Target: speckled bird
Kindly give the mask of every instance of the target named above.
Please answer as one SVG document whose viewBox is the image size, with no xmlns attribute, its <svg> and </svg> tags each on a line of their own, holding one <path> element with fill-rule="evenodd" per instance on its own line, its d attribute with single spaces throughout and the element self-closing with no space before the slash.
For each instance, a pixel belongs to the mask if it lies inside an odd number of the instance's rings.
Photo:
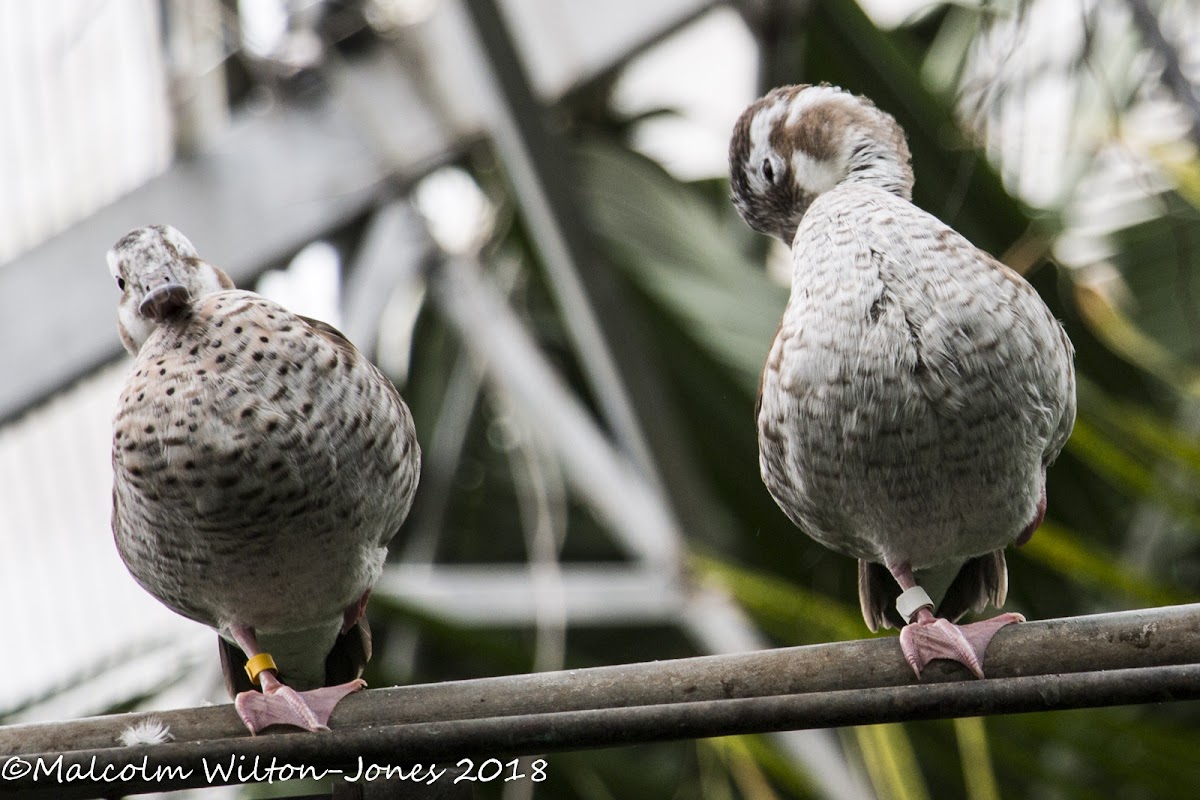
<svg viewBox="0 0 1200 800">
<path fill-rule="evenodd" d="M 983 678 L 983 654 L 996 630 L 1024 618 L 1012 613 L 964 626 L 954 624 L 964 613 L 1004 604 L 1007 591 L 1006 545 L 1024 543 L 1044 519 L 1047 469 L 1071 434 L 1076 410 L 1072 345 L 1059 323 L 1025 279 L 910 202 L 914 179 L 905 134 L 897 122 L 867 99 L 825 85 L 780 87 L 748 106 L 735 125 L 729 151 L 733 202 L 752 228 L 777 237 L 792 249 L 791 294 L 763 371 L 757 413 L 761 475 L 774 499 L 796 525 L 826 547 L 859 560 L 859 601 L 869 628 L 900 627 L 902 652 L 918 676 L 932 658 L 952 658 Z"/>
<path fill-rule="evenodd" d="M 138 583 L 173 611 L 214 628 L 219 634 L 222 665 L 240 717 L 252 733 L 275 723 L 322 731 L 338 701 L 364 685 L 360 676 L 371 650 L 364 612 L 368 596 L 382 569 L 388 543 L 406 517 L 419 478 L 420 454 L 410 413 L 393 384 L 330 325 L 298 315 L 255 293 L 237 290 L 228 275 L 200 258 L 192 244 L 176 229 L 159 225 L 133 230 L 108 251 L 108 265 L 121 293 L 118 309 L 120 338 L 135 360 L 120 397 L 113 433 L 113 531 L 120 555 Z"/>
</svg>

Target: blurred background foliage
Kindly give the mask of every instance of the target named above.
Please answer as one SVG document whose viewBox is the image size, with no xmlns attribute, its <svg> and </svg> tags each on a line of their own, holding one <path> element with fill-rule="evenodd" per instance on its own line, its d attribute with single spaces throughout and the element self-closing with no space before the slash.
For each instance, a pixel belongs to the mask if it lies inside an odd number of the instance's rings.
<svg viewBox="0 0 1200 800">
<path fill-rule="evenodd" d="M 1162 54 L 1138 32 L 1121 0 L 1006 0 L 936 3 L 885 27 L 853 0 L 746 0 L 733 4 L 758 42 L 760 87 L 827 81 L 871 97 L 907 129 L 917 178 L 914 201 L 1026 275 L 1064 323 L 1077 349 L 1079 417 L 1073 437 L 1049 474 L 1048 520 L 1026 547 L 1009 553 L 1009 609 L 1042 619 L 1200 600 L 1200 136 L 1161 77 Z M 641 125 L 674 114 L 673 108 L 630 117 L 612 101 L 624 64 L 568 95 L 554 110 L 554 131 L 568 148 L 576 208 L 587 234 L 586 268 L 606 271 L 615 286 L 593 311 L 627 321 L 617 346 L 641 366 L 641 389 L 630 394 L 671 505 L 687 533 L 685 581 L 727 592 L 772 645 L 806 644 L 867 636 L 857 605 L 855 564 L 807 539 L 778 510 L 759 479 L 753 412 L 758 375 L 787 297 L 778 248 L 748 229 L 731 206 L 725 179 L 683 180 L 635 146 Z M 837 740 L 876 798 L 1170 798 L 1190 796 L 1200 784 L 1195 703 L 879 726 L 837 732 Z M 513 401 L 476 376 L 455 330 L 428 304 L 416 319 L 406 391 L 428 456 L 451 399 L 463 419 L 460 444 L 436 475 L 427 468 L 413 518 L 391 548 L 397 561 L 417 552 L 442 564 L 512 564 L 532 558 L 538 519 L 550 518 L 556 561 L 567 564 L 622 559 L 600 522 L 564 486 L 535 429 L 512 412 Z M 381 598 L 370 609 L 377 654 L 366 677 L 376 686 L 681 657 L 703 652 L 677 625 L 587 626 L 563 630 L 471 625 Z M 769 737 L 752 736 L 552 755 L 547 783 L 477 787 L 477 796 L 568 798 L 797 798 L 825 796 L 820 777 L 808 774 Z M 492 145 L 479 141 L 451 165 L 472 177 L 494 211 L 481 258 L 532 336 L 584 403 L 601 416 L 505 168 Z M 1193 2 L 1150 4 L 1168 31 L 1191 31 L 1191 68 L 1200 56 Z M 253 80 L 252 70 L 229 70 L 233 98 Z M 1055 175 L 1030 175 L 1047 154 Z M 266 797 L 279 788 L 245 787 L 245 796 Z"/>
<path fill-rule="evenodd" d="M 893 29 L 881 29 L 853 0 L 745 4 L 742 9 L 761 46 L 761 87 L 826 81 L 869 96 L 896 117 L 908 132 L 917 180 L 914 201 L 1027 275 L 1063 322 L 1078 350 L 1080 420 L 1065 452 L 1050 472 L 1048 521 L 1027 546 L 1010 554 L 1010 607 L 1037 619 L 1194 601 L 1200 596 L 1200 383 L 1200 272 L 1196 143 L 1185 138 L 1167 146 L 1137 141 L 1126 116 L 1170 94 L 1158 82 L 1158 57 L 1122 16 L 1122 3 L 1070 3 L 1073 27 L 1060 33 L 1063 61 L 987 76 L 968 65 L 998 37 L 1019 40 L 1036 3 L 937 3 Z M 786 298 L 786 287 L 768 273 L 772 244 L 747 230 L 729 203 L 725 181 L 683 182 L 630 145 L 641 118 L 621 118 L 608 102 L 611 80 L 577 93 L 562 110 L 578 173 L 579 202 L 592 236 L 597 264 L 617 271 L 642 338 L 632 344 L 653 364 L 656 385 L 675 414 L 701 480 L 672 503 L 719 509 L 724 524 L 689 531 L 691 578 L 725 587 L 775 645 L 792 645 L 866 636 L 857 608 L 855 565 L 800 535 L 776 507 L 758 479 L 752 410 L 759 371 Z M 1194 756 L 1198 709 L 1187 704 L 884 726 L 845 733 L 840 739 L 879 797 L 1184 797 L 1200 782 L 1200 763 Z M 814 797 L 814 785 L 764 739 L 752 737 L 554 756 L 554 778 L 538 795 L 572 797 Z M 446 544 L 445 558 L 514 558 L 497 528 L 517 516 L 497 515 L 507 493 L 505 457 L 472 433 L 465 458 L 479 461 L 484 480 L 456 492 L 454 509 L 487 508 Z M 1042 133 L 1067 138 L 1059 184 L 1040 203 L 1022 195 L 1018 147 L 1038 148 L 1012 120 L 1049 71 L 1072 102 Z M 494 650 L 478 637 L 424 629 L 412 680 L 445 678 L 447 662 L 478 675 L 529 666 L 533 636 L 497 638 Z M 587 396 L 520 220 L 514 216 L 491 244 L 529 268 L 514 299 L 539 340 Z M 671 631 L 570 631 L 565 664 L 572 667 L 684 655 L 689 644 Z M 1108 215 L 1118 223 L 1090 237 L 1107 248 L 1102 258 L 1077 257 L 1059 246 L 1076 242 L 1115 149 L 1140 159 L 1138 210 Z M 486 146 L 463 163 L 501 206 L 506 189 Z M 573 508 L 564 561 L 588 552 L 588 515 Z M 1114 187 L 1108 208 L 1121 211 L 1120 192 Z M 444 380 L 418 369 L 414 382 Z M 479 407 L 481 435 L 490 410 Z"/>
</svg>

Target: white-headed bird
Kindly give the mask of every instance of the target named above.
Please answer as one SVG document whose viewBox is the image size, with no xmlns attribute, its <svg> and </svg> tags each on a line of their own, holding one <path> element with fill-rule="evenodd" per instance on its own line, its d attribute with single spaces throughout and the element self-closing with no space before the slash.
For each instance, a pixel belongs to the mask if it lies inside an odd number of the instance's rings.
<svg viewBox="0 0 1200 800">
<path fill-rule="evenodd" d="M 1004 603 L 1008 586 L 1004 547 L 1027 540 L 1045 516 L 1045 472 L 1071 434 L 1076 408 L 1072 345 L 1059 322 L 1025 279 L 910 202 L 913 176 L 905 133 L 893 118 L 862 97 L 825 85 L 780 87 L 748 106 L 736 124 L 729 149 L 733 202 L 749 225 L 792 248 L 791 294 L 762 376 L 757 414 L 761 474 L 771 494 L 794 523 L 824 546 L 859 560 L 859 595 L 868 627 L 901 627 L 901 649 L 917 675 L 934 657 L 959 661 L 980 678 L 986 645 L 1001 626 L 1023 619 L 1011 613 L 969 625 L 954 624 L 966 612 Z"/>
</svg>

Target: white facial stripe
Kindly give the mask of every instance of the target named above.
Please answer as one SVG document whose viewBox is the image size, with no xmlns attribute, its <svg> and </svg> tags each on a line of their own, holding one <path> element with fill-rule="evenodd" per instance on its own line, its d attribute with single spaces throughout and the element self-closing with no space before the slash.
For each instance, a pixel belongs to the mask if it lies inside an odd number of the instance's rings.
<svg viewBox="0 0 1200 800">
<path fill-rule="evenodd" d="M 845 176 L 837 163 L 813 158 L 802 151 L 796 150 L 792 155 L 792 167 L 796 184 L 809 194 L 819 194 L 833 188 Z"/>
<path fill-rule="evenodd" d="M 822 104 L 833 102 L 858 108 L 859 102 L 839 88 L 830 86 L 813 86 L 787 98 L 781 97 L 759 111 L 752 119 L 749 132 L 751 147 L 746 167 L 748 181 L 755 192 L 764 192 L 771 188 L 759 170 L 762 162 L 772 157 L 776 159 L 787 154 L 777 153 L 770 145 L 770 132 L 785 114 L 787 120 L 782 124 L 797 125 L 803 116 Z M 844 176 L 840 164 L 842 157 L 835 162 L 818 160 L 802 152 L 793 152 L 791 156 L 793 172 L 796 183 L 806 192 L 815 194 L 829 190 Z"/>
<path fill-rule="evenodd" d="M 779 98 L 770 105 L 759 110 L 752 118 L 749 133 L 751 146 L 749 157 L 746 164 L 747 177 L 752 189 L 759 194 L 771 188 L 760 172 L 759 165 L 773 155 L 778 159 L 778 154 L 772 148 L 769 141 L 771 132 L 777 120 L 786 112 L 787 104 L 783 98 Z"/>
<path fill-rule="evenodd" d="M 115 279 L 120 277 L 119 263 L 118 259 L 114 251 L 110 249 L 106 254 L 106 260 L 111 276 Z"/>
</svg>

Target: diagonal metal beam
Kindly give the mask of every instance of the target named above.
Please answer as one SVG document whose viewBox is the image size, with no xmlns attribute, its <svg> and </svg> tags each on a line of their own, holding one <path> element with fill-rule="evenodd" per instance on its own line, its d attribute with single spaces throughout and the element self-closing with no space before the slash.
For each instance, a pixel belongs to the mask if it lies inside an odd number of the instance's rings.
<svg viewBox="0 0 1200 800">
<path fill-rule="evenodd" d="M 431 272 L 431 298 L 479 360 L 487 375 L 516 399 L 518 408 L 537 416 L 532 419 L 554 444 L 568 480 L 611 531 L 617 544 L 631 557 L 673 576 L 678 572 L 680 560 L 681 533 L 661 498 L 637 471 L 628 457 L 614 447 L 579 399 L 564 384 L 495 287 L 482 277 L 479 263 L 466 259 L 453 259 Z"/>
<path fill-rule="evenodd" d="M 489 122 L 493 136 L 541 256 L 568 335 L 580 357 L 584 374 L 618 443 L 647 477 L 657 473 L 641 427 L 625 389 L 621 373 L 611 351 L 612 331 L 604 329 L 592 304 L 598 300 L 606 307 L 622 307 L 611 274 L 587 262 L 590 249 L 573 182 L 573 169 L 563 142 L 550 130 L 546 108 L 538 101 L 507 23 L 495 0 L 462 0 L 490 70 L 495 89 Z"/>
<path fill-rule="evenodd" d="M 212 149 L 194 158 L 178 162 L 165 173 L 0 269 L 0 326 L 15 328 L 4 340 L 18 344 L 0 349 L 0 424 L 115 357 L 121 349 L 115 330 L 116 290 L 104 264 L 104 254 L 115 240 L 133 227 L 167 221 L 184 231 L 208 260 L 225 268 L 243 286 L 260 272 L 292 254 L 308 242 L 351 221 L 377 201 L 391 167 L 383 165 L 363 141 L 352 117 L 339 112 L 339 97 L 329 96 L 305 107 L 280 104 L 265 114 L 243 113 L 236 117 L 228 134 Z M 373 62 L 360 69 L 394 71 L 386 62 Z M 430 146 L 444 151 L 447 143 L 429 142 Z"/>
<path fill-rule="evenodd" d="M 636 307 L 638 300 L 613 266 L 600 259 L 579 189 L 576 161 L 556 119 L 556 110 L 539 101 L 529 74 L 528 51 L 517 47 L 502 10 L 512 12 L 516 6 L 496 0 L 461 0 L 492 73 L 481 80 L 492 88 L 486 121 L 538 250 L 563 322 L 604 421 L 619 446 L 655 492 L 664 496 L 679 525 L 706 541 L 718 541 L 730 534 L 696 465 L 695 448 L 681 422 L 682 415 L 671 392 L 663 390 L 663 368 L 650 325 Z"/>
</svg>

